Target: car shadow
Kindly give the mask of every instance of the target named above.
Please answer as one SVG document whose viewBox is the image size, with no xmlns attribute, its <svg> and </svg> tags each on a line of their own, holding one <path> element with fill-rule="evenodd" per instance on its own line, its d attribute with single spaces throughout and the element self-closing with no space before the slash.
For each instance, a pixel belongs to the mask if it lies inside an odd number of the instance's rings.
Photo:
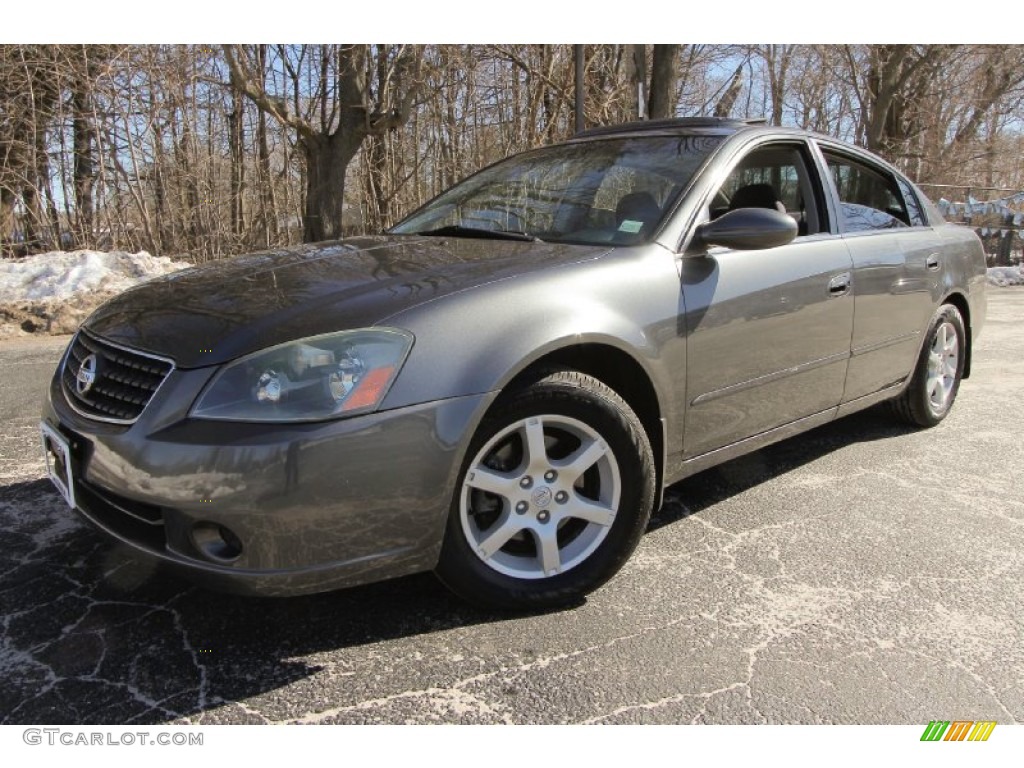
<svg viewBox="0 0 1024 768">
<path fill-rule="evenodd" d="M 97 532 L 74 519 L 45 479 L 0 487 L 0 655 L 6 679 L 0 689 L 0 724 L 152 724 L 220 717 L 216 710 L 309 678 L 324 669 L 316 660 L 319 654 L 479 624 L 516 620 L 519 616 L 475 609 L 452 596 L 432 575 L 423 574 L 327 594 L 285 599 L 245 598 L 206 591 L 161 568 L 138 562 Z M 662 509 L 652 518 L 649 531 L 671 524 L 844 446 L 863 441 L 891 438 L 910 431 L 876 409 L 820 428 L 707 471 L 672 486 Z M 259 718 L 234 704 L 231 721 Z"/>
<path fill-rule="evenodd" d="M 915 427 L 899 422 L 888 411 L 886 406 L 879 405 L 819 427 L 691 476 L 667 488 L 663 506 L 653 514 L 648 528 L 650 532 L 698 513 L 766 481 L 782 475 L 844 447 L 858 443 L 894 438 L 916 431 Z"/>
<path fill-rule="evenodd" d="M 322 653 L 477 624 L 514 620 L 519 616 L 479 610 L 456 599 L 429 573 L 331 593 L 293 598 L 247 598 L 200 589 L 165 569 L 133 558 L 123 549 L 72 516 L 46 479 L 0 487 L 0 667 L 6 674 L 0 689 L 0 724 L 158 724 L 188 718 L 301 681 L 322 670 L 322 665 L 304 660 Z M 232 721 L 245 720 L 245 712 L 232 712 Z"/>
</svg>

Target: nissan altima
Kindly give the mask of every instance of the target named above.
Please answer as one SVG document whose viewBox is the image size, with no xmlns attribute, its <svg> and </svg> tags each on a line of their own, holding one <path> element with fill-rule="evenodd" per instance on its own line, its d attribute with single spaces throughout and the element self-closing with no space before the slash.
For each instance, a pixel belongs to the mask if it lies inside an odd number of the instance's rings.
<svg viewBox="0 0 1024 768">
<path fill-rule="evenodd" d="M 492 165 L 440 195 L 386 233 L 241 256 L 143 284 L 107 302 L 84 323 L 66 350 L 47 392 L 40 429 L 49 476 L 72 509 L 110 536 L 211 586 L 252 594 L 286 595 L 335 589 L 431 569 L 462 598 L 496 608 L 539 609 L 577 601 L 615 575 L 635 549 L 666 486 L 718 463 L 884 401 L 895 417 L 918 427 L 936 426 L 952 408 L 986 313 L 984 254 L 973 232 L 948 223 L 912 182 L 881 159 L 832 138 L 742 120 L 678 119 L 599 128 Z"/>
</svg>

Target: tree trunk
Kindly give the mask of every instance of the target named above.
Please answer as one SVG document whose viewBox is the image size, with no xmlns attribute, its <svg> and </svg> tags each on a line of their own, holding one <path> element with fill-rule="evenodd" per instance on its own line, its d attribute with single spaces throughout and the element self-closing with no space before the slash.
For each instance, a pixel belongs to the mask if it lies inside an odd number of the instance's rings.
<svg viewBox="0 0 1024 768">
<path fill-rule="evenodd" d="M 645 117 L 644 91 L 645 81 L 645 45 L 624 45 L 621 54 L 620 62 L 622 75 L 626 90 L 624 117 L 627 120 L 636 120 Z"/>
<path fill-rule="evenodd" d="M 0 185 L 0 258 L 10 255 L 20 255 L 20 247 L 15 241 L 14 235 L 15 229 L 15 211 L 16 195 L 4 186 Z"/>
<path fill-rule="evenodd" d="M 87 61 L 84 65 L 85 69 L 75 80 L 71 97 L 73 113 L 73 148 L 74 156 L 73 169 L 75 200 L 75 240 L 79 248 L 86 248 L 93 244 L 94 236 L 94 204 L 93 193 L 95 178 L 95 162 L 93 152 L 93 127 L 91 123 L 92 103 L 90 90 L 91 86 L 92 67 Z"/>
<path fill-rule="evenodd" d="M 243 208 L 244 166 L 244 133 L 242 96 L 237 89 L 232 89 L 232 110 L 229 114 L 229 144 L 231 160 L 230 186 L 231 184 L 230 207 L 231 231 L 236 240 L 240 242 L 244 231 Z"/>
<path fill-rule="evenodd" d="M 873 45 L 868 48 L 869 67 L 861 119 L 864 127 L 864 141 L 868 149 L 894 160 L 902 152 L 907 136 L 904 115 L 908 103 L 920 100 L 925 94 L 924 79 L 929 69 L 938 59 L 942 50 L 940 46 Z"/>
<path fill-rule="evenodd" d="M 22 228 L 26 253 L 34 253 L 39 252 L 41 245 L 41 232 L 42 208 L 37 189 L 32 184 L 26 184 L 22 191 L 22 198 L 25 214 L 22 218 Z"/>
<path fill-rule="evenodd" d="M 197 178 L 192 169 L 191 157 L 192 147 L 192 131 L 187 123 L 182 130 L 181 139 L 176 146 L 177 166 L 180 170 L 185 199 L 184 213 L 185 217 L 185 249 L 192 252 L 199 252 L 200 218 L 200 205 L 205 204 L 201 200 Z"/>
<path fill-rule="evenodd" d="M 574 108 L 575 130 L 578 134 L 585 129 L 585 86 L 584 80 L 585 74 L 585 49 L 583 45 L 574 45 Z"/>
<path fill-rule="evenodd" d="M 278 223 L 274 189 L 271 171 L 269 146 L 268 142 L 266 113 L 262 110 L 258 110 L 256 132 L 256 138 L 259 172 L 259 184 L 261 199 L 260 213 L 263 235 L 263 244 L 266 248 L 278 241 Z M 266 45 L 259 45 L 257 49 L 257 66 L 261 76 L 265 76 L 266 64 Z"/>
<path fill-rule="evenodd" d="M 776 45 L 772 44 L 765 47 L 763 55 L 767 71 L 769 83 L 769 97 L 771 101 L 771 107 L 770 124 L 776 126 L 782 125 L 784 104 L 788 83 L 788 72 L 794 48 L 792 45 Z"/>
<path fill-rule="evenodd" d="M 742 63 L 737 67 L 725 92 L 716 105 L 713 116 L 725 118 L 729 117 L 735 103 L 742 90 L 742 73 L 744 64 Z"/>
<path fill-rule="evenodd" d="M 676 62 L 680 46 L 676 44 L 655 44 L 653 48 L 653 58 L 650 85 L 649 107 L 648 111 L 650 119 L 659 119 L 675 117 L 675 95 L 677 80 Z"/>
<path fill-rule="evenodd" d="M 345 178 L 345 171 L 359 149 L 361 137 L 339 133 L 329 135 L 319 134 L 301 137 L 300 144 L 306 167 L 306 195 L 304 217 L 304 243 L 341 238 L 343 234 L 343 213 Z"/>
<path fill-rule="evenodd" d="M 646 59 L 646 45 L 642 44 L 632 45 L 632 51 L 635 70 L 635 82 L 633 86 L 635 94 L 636 104 L 636 118 L 645 120 L 648 116 L 648 111 L 646 93 L 647 74 Z"/>
<path fill-rule="evenodd" d="M 390 225 L 390 195 L 387 186 L 390 175 L 388 171 L 388 151 L 386 135 L 368 137 L 364 146 L 365 173 L 367 181 L 367 201 L 368 215 L 364 223 L 370 231 L 380 231 Z"/>
<path fill-rule="evenodd" d="M 1000 230 L 998 237 L 998 244 L 995 263 L 998 266 L 1011 266 L 1012 241 L 1015 235 L 1012 225 L 1013 215 L 1008 215 L 1003 218 L 1002 223 L 1007 229 Z"/>
</svg>

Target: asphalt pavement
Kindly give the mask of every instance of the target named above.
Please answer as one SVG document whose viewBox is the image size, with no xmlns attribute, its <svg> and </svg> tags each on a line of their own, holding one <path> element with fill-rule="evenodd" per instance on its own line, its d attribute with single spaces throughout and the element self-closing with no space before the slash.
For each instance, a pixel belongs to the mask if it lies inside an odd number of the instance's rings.
<svg viewBox="0 0 1024 768">
<path fill-rule="evenodd" d="M 976 349 L 973 376 L 963 384 L 952 414 L 936 429 L 917 431 L 895 424 L 883 409 L 873 409 L 703 473 L 673 487 L 634 556 L 621 574 L 575 609 L 535 616 L 501 616 L 464 606 L 427 574 L 330 594 L 292 599 L 248 599 L 209 592 L 134 561 L 72 515 L 44 477 L 37 432 L 39 402 L 66 338 L 0 343 L 0 723 L 583 723 L 926 723 L 931 720 L 1024 720 L 1024 289 L 992 289 L 989 320 Z"/>
</svg>

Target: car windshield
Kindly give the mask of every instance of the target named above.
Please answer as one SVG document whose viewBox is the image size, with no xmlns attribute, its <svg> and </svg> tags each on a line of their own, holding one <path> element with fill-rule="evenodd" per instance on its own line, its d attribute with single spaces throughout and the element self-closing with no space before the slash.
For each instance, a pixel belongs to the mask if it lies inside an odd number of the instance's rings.
<svg viewBox="0 0 1024 768">
<path fill-rule="evenodd" d="M 589 244 L 629 245 L 649 241 L 665 214 L 705 160 L 722 141 L 722 136 L 687 135 L 616 138 L 554 146 L 518 155 L 475 174 L 438 197 L 389 231 L 393 233 L 533 240 Z"/>
</svg>

